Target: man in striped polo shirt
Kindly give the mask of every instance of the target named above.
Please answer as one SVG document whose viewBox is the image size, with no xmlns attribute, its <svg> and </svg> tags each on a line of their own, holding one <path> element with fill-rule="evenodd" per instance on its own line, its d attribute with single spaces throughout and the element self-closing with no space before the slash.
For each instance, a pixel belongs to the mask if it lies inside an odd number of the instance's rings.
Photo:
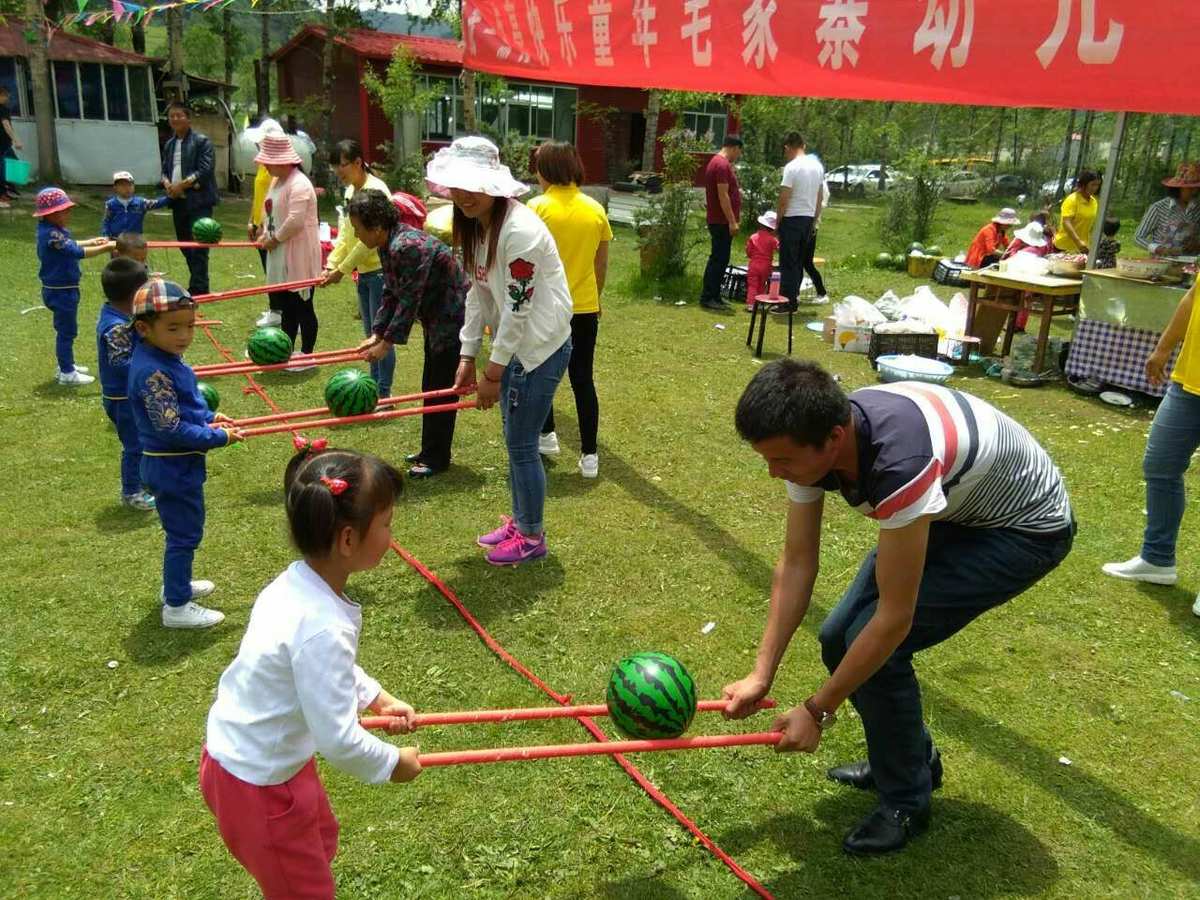
<svg viewBox="0 0 1200 900">
<path fill-rule="evenodd" d="M 840 705 L 849 698 L 863 721 L 869 759 L 829 770 L 832 780 L 879 793 L 880 806 L 846 835 L 843 849 L 860 855 L 898 850 L 929 824 L 931 791 L 941 785 L 943 764 L 923 721 L 919 686 L 912 665 L 913 654 L 946 640 L 984 612 L 1026 591 L 1060 564 L 1071 548 L 1076 528 L 1062 477 L 1045 451 L 1023 427 L 979 398 L 943 387 L 910 382 L 861 389 L 846 396 L 830 374 L 813 363 L 783 359 L 762 367 L 737 404 L 736 429 L 766 459 L 770 476 L 785 480 L 790 501 L 785 546 L 775 572 L 768 618 L 752 674 L 724 688 L 730 718 L 745 717 L 770 688 L 784 652 L 808 610 L 817 574 L 824 495 L 832 491 L 880 525 L 878 543 L 818 633 L 822 656 L 831 676 L 801 705 L 778 718 L 774 727 L 785 732 L 778 749 L 814 752 Z"/>
</svg>

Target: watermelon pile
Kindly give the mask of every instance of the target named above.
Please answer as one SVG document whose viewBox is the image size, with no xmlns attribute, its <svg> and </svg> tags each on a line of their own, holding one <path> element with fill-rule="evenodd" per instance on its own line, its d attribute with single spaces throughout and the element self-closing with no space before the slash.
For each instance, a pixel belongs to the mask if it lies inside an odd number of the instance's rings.
<svg viewBox="0 0 1200 900">
<path fill-rule="evenodd" d="M 218 409 L 220 401 L 219 393 L 212 385 L 206 382 L 201 381 L 197 383 L 197 388 L 201 396 L 205 402 L 210 412 L 215 413 Z"/>
<path fill-rule="evenodd" d="M 327 406 L 336 417 L 363 415 L 374 411 L 379 399 L 379 389 L 376 381 L 360 369 L 347 368 L 337 371 L 327 382 L 324 395 Z"/>
<path fill-rule="evenodd" d="M 247 352 L 250 359 L 257 365 L 270 365 L 286 362 L 290 359 L 293 349 L 293 343 L 286 333 L 276 327 L 263 327 L 255 330 L 248 341 Z"/>
<path fill-rule="evenodd" d="M 222 237 L 222 227 L 219 222 L 209 217 L 204 217 L 195 221 L 192 226 L 192 237 L 197 242 L 207 244 L 218 244 Z"/>
<path fill-rule="evenodd" d="M 875 257 L 874 266 L 881 269 L 890 269 L 892 266 L 892 255 L 886 252 L 881 252 Z"/>
<path fill-rule="evenodd" d="M 607 706 L 614 725 L 623 734 L 636 739 L 658 739 L 678 737 L 686 731 L 696 713 L 697 701 L 695 682 L 680 661 L 669 654 L 658 652 L 643 652 L 622 659 L 613 667 L 606 693 Z"/>
</svg>

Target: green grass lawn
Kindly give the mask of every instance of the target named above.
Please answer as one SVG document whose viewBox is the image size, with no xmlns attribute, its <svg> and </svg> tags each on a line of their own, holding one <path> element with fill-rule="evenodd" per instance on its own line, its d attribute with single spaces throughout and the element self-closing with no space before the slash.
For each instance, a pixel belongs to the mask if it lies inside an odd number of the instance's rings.
<svg viewBox="0 0 1200 900">
<path fill-rule="evenodd" d="M 900 856 L 861 862 L 840 853 L 841 835 L 871 808 L 872 798 L 828 783 L 825 768 L 864 755 L 862 732 L 850 709 L 814 756 L 774 754 L 761 748 L 640 756 L 634 761 L 719 843 L 779 897 L 1200 897 L 1200 790 L 1196 748 L 1200 711 L 1200 622 L 1188 611 L 1200 581 L 1193 530 L 1184 531 L 1180 588 L 1141 588 L 1101 578 L 1100 563 L 1135 553 L 1144 517 L 1140 462 L 1151 413 L 1115 410 L 1053 386 L 1024 391 L 965 373 L 952 382 L 995 403 L 1035 432 L 1064 471 L 1081 528 L 1073 555 L 1038 587 L 918 659 L 928 720 L 945 757 L 946 787 L 935 796 L 933 828 Z M 235 653 L 255 595 L 294 558 L 285 536 L 280 483 L 291 445 L 277 437 L 209 454 L 208 525 L 195 572 L 216 581 L 226 624 L 201 634 L 163 631 L 157 603 L 163 538 L 156 519 L 118 505 L 118 443 L 93 387 L 72 391 L 53 384 L 52 323 L 41 305 L 28 204 L 1 218 L 0 503 L 0 894 L 17 897 L 248 898 L 254 884 L 225 851 L 196 787 L 196 764 L 217 679 Z M 708 698 L 749 669 L 764 619 L 771 573 L 784 530 L 785 492 L 732 429 L 733 404 L 758 366 L 744 347 L 746 316 L 715 316 L 672 302 L 695 293 L 641 287 L 631 232 L 619 229 L 596 363 L 602 408 L 600 479 L 586 482 L 576 473 L 577 434 L 567 387 L 557 402 L 564 455 L 549 465 L 548 560 L 513 571 L 488 568 L 473 541 L 507 509 L 506 461 L 495 411 L 460 416 L 454 468 L 444 477 L 411 485 L 395 516 L 395 538 L 444 578 L 500 642 L 557 690 L 599 703 L 611 663 L 632 650 L 663 649 L 682 657 Z M 321 765 L 343 831 L 335 869 L 342 897 L 743 898 L 748 891 L 607 759 L 596 758 L 428 771 L 410 786 L 369 787 Z M 360 662 L 392 692 L 426 711 L 548 703 L 482 645 L 440 596 L 393 554 L 377 569 L 351 580 L 351 593 L 366 606 Z M 831 502 L 815 605 L 787 657 L 772 694 L 788 705 L 807 697 L 824 676 L 814 632 L 875 539 L 872 523 Z M 878 251 L 874 206 L 831 208 L 820 242 L 833 295 L 908 292 L 915 281 L 842 260 Z M 574 723 L 435 729 L 419 735 L 422 750 L 587 740 Z M 419 423 L 410 419 L 336 432 L 337 442 L 399 461 L 416 447 Z M 320 350 L 359 340 L 351 286 L 319 293 Z M 849 390 L 876 382 L 864 356 L 834 353 L 814 335 L 799 330 L 794 353 L 838 372 Z M 325 372 L 260 379 L 284 409 L 319 406 Z M 239 352 L 263 301 L 254 297 L 210 307 L 221 340 Z M 87 262 L 77 352 L 94 367 L 100 260 Z M 214 252 L 213 287 L 247 286 L 262 280 L 252 251 Z M 963 248 L 991 207 L 946 208 L 939 243 Z M 239 379 L 221 378 L 222 411 L 245 416 L 265 412 Z M 420 343 L 399 351 L 396 391 L 419 385 Z M 706 715 L 693 730 L 720 733 L 769 726 L 768 717 L 732 725 Z M 76 236 L 91 236 L 102 211 L 95 197 L 75 217 Z M 151 267 L 187 280 L 179 253 L 154 251 Z M 229 201 L 218 210 L 231 237 L 240 233 L 246 205 Z M 189 362 L 217 362 L 217 354 L 199 333 Z M 169 238 L 170 218 L 150 216 L 149 235 Z M 770 324 L 767 349 L 784 349 L 782 326 Z"/>
</svg>

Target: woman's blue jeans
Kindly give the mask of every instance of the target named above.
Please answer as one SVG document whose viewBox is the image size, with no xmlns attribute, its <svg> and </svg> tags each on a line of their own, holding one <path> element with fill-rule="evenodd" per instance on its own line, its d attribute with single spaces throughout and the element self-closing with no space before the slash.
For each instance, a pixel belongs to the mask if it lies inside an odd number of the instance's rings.
<svg viewBox="0 0 1200 900">
<path fill-rule="evenodd" d="M 512 498 L 512 515 L 521 533 L 527 536 L 541 535 L 544 527 L 543 517 L 546 486 L 545 473 L 538 449 L 541 428 L 552 405 L 554 394 L 567 369 L 571 354 L 572 344 L 570 338 L 533 371 L 526 371 L 516 357 L 511 360 L 501 379 L 500 406 L 506 445 L 509 457 L 509 473 Z"/>
<path fill-rule="evenodd" d="M 369 337 L 372 333 L 373 322 L 380 307 L 384 281 L 382 269 L 365 274 L 359 273 L 357 285 L 358 297 L 364 335 Z M 371 377 L 378 383 L 380 397 L 390 397 L 395 367 L 395 352 L 392 348 L 382 360 L 370 362 Z"/>
<path fill-rule="evenodd" d="M 1189 467 L 1192 456 L 1200 446 L 1200 396 L 1187 392 L 1177 383 L 1172 383 L 1158 409 L 1150 431 L 1143 463 L 1146 492 L 1147 519 L 1141 554 L 1143 560 L 1156 566 L 1174 566 L 1176 562 L 1176 545 L 1185 507 L 1184 474 Z"/>
</svg>

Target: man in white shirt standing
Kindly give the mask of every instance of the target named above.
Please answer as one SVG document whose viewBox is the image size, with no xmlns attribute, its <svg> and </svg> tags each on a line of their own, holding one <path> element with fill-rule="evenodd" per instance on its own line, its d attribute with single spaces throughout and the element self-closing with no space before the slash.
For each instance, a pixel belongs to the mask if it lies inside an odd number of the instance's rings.
<svg viewBox="0 0 1200 900">
<path fill-rule="evenodd" d="M 814 230 L 823 208 L 824 169 L 819 160 L 807 155 L 805 139 L 797 132 L 792 132 L 785 138 L 785 153 L 791 161 L 784 167 L 777 209 L 779 228 L 781 283 L 780 292 L 791 301 L 791 307 L 795 308 L 805 266 L 805 254 L 815 250 Z M 825 288 L 817 273 L 814 283 L 820 300 L 826 299 Z M 815 272 L 815 266 L 810 266 L 811 271 Z"/>
</svg>

